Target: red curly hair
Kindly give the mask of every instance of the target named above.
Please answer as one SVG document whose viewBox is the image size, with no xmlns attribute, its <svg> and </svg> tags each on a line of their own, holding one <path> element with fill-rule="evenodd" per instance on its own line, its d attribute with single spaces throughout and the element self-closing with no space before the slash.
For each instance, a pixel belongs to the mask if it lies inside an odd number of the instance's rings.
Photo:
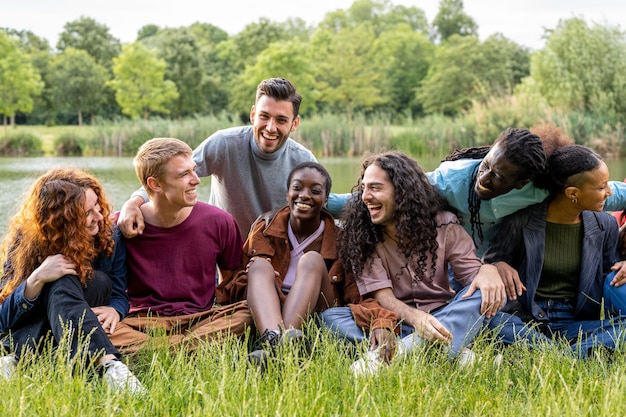
<svg viewBox="0 0 626 417">
<path fill-rule="evenodd" d="M 62 254 L 73 261 L 80 281 L 84 286 L 94 273 L 92 263 L 100 254 L 111 255 L 113 250 L 111 207 L 98 180 L 92 175 L 80 169 L 69 168 L 65 169 L 52 169 L 38 178 L 27 194 L 23 203 L 14 217 L 10 221 L 9 230 L 2 244 L 2 257 L 5 261 L 0 294 L 0 302 L 4 301 L 49 255 Z M 94 237 L 89 234 L 86 222 L 85 202 L 86 198 L 85 190 L 91 188 L 97 197 L 103 219 L 99 224 L 99 231 Z"/>
</svg>

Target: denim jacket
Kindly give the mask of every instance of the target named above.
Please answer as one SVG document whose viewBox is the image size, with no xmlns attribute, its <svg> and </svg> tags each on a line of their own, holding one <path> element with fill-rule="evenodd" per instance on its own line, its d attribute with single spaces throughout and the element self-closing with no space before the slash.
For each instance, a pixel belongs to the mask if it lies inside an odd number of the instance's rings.
<svg viewBox="0 0 626 417">
<path fill-rule="evenodd" d="M 536 320 L 545 321 L 547 317 L 534 301 L 544 261 L 545 236 L 547 208 L 547 200 L 513 214 L 505 219 L 499 232 L 492 242 L 484 257 L 485 262 L 491 263 L 505 261 L 519 272 L 520 279 L 526 287 L 526 292 L 517 300 L 525 312 L 530 313 Z M 602 303 L 604 278 L 610 273 L 611 266 L 619 260 L 617 246 L 619 230 L 615 219 L 609 214 L 604 212 L 582 211 L 583 233 L 582 255 L 580 271 L 578 294 L 574 311 L 577 320 L 585 320 L 598 319 Z M 511 301 L 506 309 L 517 302 Z"/>
<path fill-rule="evenodd" d="M 115 226 L 113 236 L 115 244 L 113 253 L 111 257 L 99 256 L 95 261 L 93 265 L 95 270 L 101 271 L 107 274 L 110 278 L 112 282 L 112 292 L 109 306 L 114 308 L 120 315 L 120 319 L 124 318 L 128 312 L 129 306 L 128 297 L 126 293 L 126 268 L 125 263 L 126 255 L 126 251 L 120 231 Z M 24 295 L 26 281 L 23 281 L 0 305 L 0 334 L 8 332 L 18 321 L 32 310 L 40 300 L 39 296 L 33 300 L 27 299 Z M 8 278 L 1 284 L 3 285 L 7 282 Z M 6 271 L 7 265 L 4 266 Z"/>
</svg>

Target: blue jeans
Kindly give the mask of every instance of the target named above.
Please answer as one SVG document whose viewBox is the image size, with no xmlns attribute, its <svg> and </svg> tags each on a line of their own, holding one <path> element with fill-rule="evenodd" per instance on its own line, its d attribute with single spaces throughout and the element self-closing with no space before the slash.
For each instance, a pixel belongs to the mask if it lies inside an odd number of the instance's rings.
<svg viewBox="0 0 626 417">
<path fill-rule="evenodd" d="M 522 343 L 526 344 L 533 349 L 543 343 L 552 343 L 554 337 L 562 337 L 568 340 L 572 351 L 577 357 L 586 358 L 592 349 L 601 345 L 613 351 L 618 340 L 625 340 L 626 332 L 626 316 L 616 316 L 609 319 L 599 320 L 576 320 L 573 300 L 548 300 L 537 300 L 536 303 L 546 315 L 547 321 L 538 321 L 526 316 L 526 321 L 520 316 L 502 312 L 497 313 L 489 323 L 489 327 L 498 330 L 497 338 L 505 344 Z"/>
<path fill-rule="evenodd" d="M 626 314 L 626 284 L 619 287 L 611 286 L 610 282 L 618 271 L 614 271 L 607 276 L 604 281 L 603 292 L 605 307 L 605 311 L 618 315 Z"/>
<path fill-rule="evenodd" d="M 461 298 L 467 291 L 467 287 L 460 292 L 444 306 L 431 313 L 436 319 L 452 333 L 453 337 L 448 356 L 452 358 L 456 357 L 462 350 L 466 346 L 472 342 L 483 325 L 491 321 L 479 313 L 482 300 L 480 291 L 476 291 L 472 296 L 466 299 Z M 348 307 L 335 307 L 325 310 L 320 314 L 321 324 L 328 328 L 341 338 L 357 343 L 366 340 L 367 336 L 362 328 L 357 325 Z M 408 351 L 423 341 L 416 333 L 413 327 L 401 324 L 400 336 Z"/>
</svg>

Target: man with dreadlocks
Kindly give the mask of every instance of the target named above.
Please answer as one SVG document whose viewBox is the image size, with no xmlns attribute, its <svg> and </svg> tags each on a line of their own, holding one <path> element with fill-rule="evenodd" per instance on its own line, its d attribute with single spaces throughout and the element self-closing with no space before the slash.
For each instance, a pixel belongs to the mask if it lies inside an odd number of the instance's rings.
<svg viewBox="0 0 626 417">
<path fill-rule="evenodd" d="M 548 191 L 535 184 L 544 174 L 547 158 L 558 148 L 572 143 L 571 139 L 563 134 L 559 128 L 553 125 L 546 124 L 529 129 L 521 128 L 508 128 L 497 138 L 493 145 L 459 150 L 448 156 L 437 169 L 426 174 L 429 180 L 457 211 L 464 227 L 475 241 L 477 256 L 482 257 L 496 233 L 504 217 L 526 207 L 543 201 L 548 195 Z M 505 264 L 499 264 L 498 269 L 506 285 L 507 297 L 513 300 L 522 295 L 525 289 L 518 276 L 510 271 Z M 609 184 L 613 194 L 607 201 L 605 210 L 617 210 L 626 206 L 626 184 L 612 180 Z M 458 283 L 452 282 L 455 289 L 459 289 Z M 626 272 L 618 272 L 620 276 L 626 276 Z"/>
<path fill-rule="evenodd" d="M 346 270 L 353 273 L 360 293 L 364 298 L 373 297 L 383 307 L 396 313 L 403 323 L 401 331 L 402 341 L 398 346 L 398 353 L 402 353 L 425 341 L 444 343 L 449 360 L 457 358 L 460 364 L 471 362 L 474 355 L 467 347 L 473 340 L 480 329 L 503 305 L 506 299 L 504 286 L 493 265 L 483 265 L 475 254 L 472 239 L 461 226 L 456 216 L 448 210 L 446 202 L 428 181 L 423 171 L 416 161 L 401 153 L 392 151 L 365 159 L 360 179 L 353 190 L 356 197 L 351 199 L 344 210 L 342 218 L 344 226 L 339 230 L 338 245 L 339 257 Z M 381 352 L 371 351 L 351 368 L 357 374 L 375 372 L 382 363 Z M 325 323 L 339 332 L 344 330 L 357 331 L 348 325 L 350 311 L 335 309 L 336 315 L 325 315 Z M 457 279 L 466 287 L 456 294 L 450 287 L 447 276 L 448 264 L 452 265 Z M 338 326 L 332 326 L 333 318 L 337 320 Z"/>
</svg>

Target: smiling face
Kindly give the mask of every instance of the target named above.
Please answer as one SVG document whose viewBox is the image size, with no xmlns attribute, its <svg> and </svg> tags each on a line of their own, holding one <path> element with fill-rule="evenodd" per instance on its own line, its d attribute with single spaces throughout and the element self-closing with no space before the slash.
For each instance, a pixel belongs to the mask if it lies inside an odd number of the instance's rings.
<svg viewBox="0 0 626 417">
<path fill-rule="evenodd" d="M 570 199 L 575 199 L 577 205 L 581 210 L 602 211 L 604 207 L 607 198 L 613 194 L 608 183 L 609 179 L 609 172 L 608 168 L 604 162 L 600 160 L 600 165 L 595 169 L 583 173 L 580 182 L 580 186 L 576 187 L 567 187 L 566 193 Z"/>
<path fill-rule="evenodd" d="M 521 189 L 529 180 L 525 179 L 520 179 L 520 167 L 513 163 L 510 159 L 505 156 L 502 143 L 495 143 L 489 152 L 483 159 L 478 170 L 474 189 L 479 198 L 483 200 L 487 200 L 505 194 L 514 189 Z"/>
<path fill-rule="evenodd" d="M 84 207 L 86 214 L 86 224 L 88 231 L 90 235 L 95 236 L 99 231 L 99 224 L 103 219 L 101 212 L 101 208 L 99 204 L 97 195 L 92 188 L 86 188 L 85 191 L 85 202 Z"/>
<path fill-rule="evenodd" d="M 253 124 L 253 128 L 255 141 L 260 150 L 267 153 L 272 153 L 279 149 L 288 139 L 291 132 L 295 131 L 299 123 L 299 116 L 294 118 L 293 104 L 289 101 L 278 101 L 266 95 L 260 97 L 256 103 L 252 108 L 250 114 L 250 118 Z"/>
<path fill-rule="evenodd" d="M 326 189 L 326 178 L 317 170 L 313 168 L 307 167 L 293 172 L 287 193 L 287 200 L 292 216 L 300 220 L 315 219 L 319 220 L 321 210 L 327 204 Z"/>
<path fill-rule="evenodd" d="M 366 168 L 361 182 L 362 190 L 362 194 L 361 199 L 366 206 L 373 224 L 384 226 L 387 228 L 394 228 L 398 221 L 394 218 L 396 209 L 395 194 L 395 188 L 388 176 L 387 172 L 383 169 L 376 165 L 372 164 Z"/>
<path fill-rule="evenodd" d="M 194 206 L 197 202 L 197 187 L 201 182 L 195 171 L 196 164 L 193 160 L 191 155 L 179 154 L 171 158 L 167 163 L 165 172 L 162 178 L 156 179 L 153 177 L 149 177 L 149 183 L 154 190 L 155 196 L 159 198 L 162 202 L 168 202 L 170 206 L 178 208 L 189 207 Z"/>
</svg>

